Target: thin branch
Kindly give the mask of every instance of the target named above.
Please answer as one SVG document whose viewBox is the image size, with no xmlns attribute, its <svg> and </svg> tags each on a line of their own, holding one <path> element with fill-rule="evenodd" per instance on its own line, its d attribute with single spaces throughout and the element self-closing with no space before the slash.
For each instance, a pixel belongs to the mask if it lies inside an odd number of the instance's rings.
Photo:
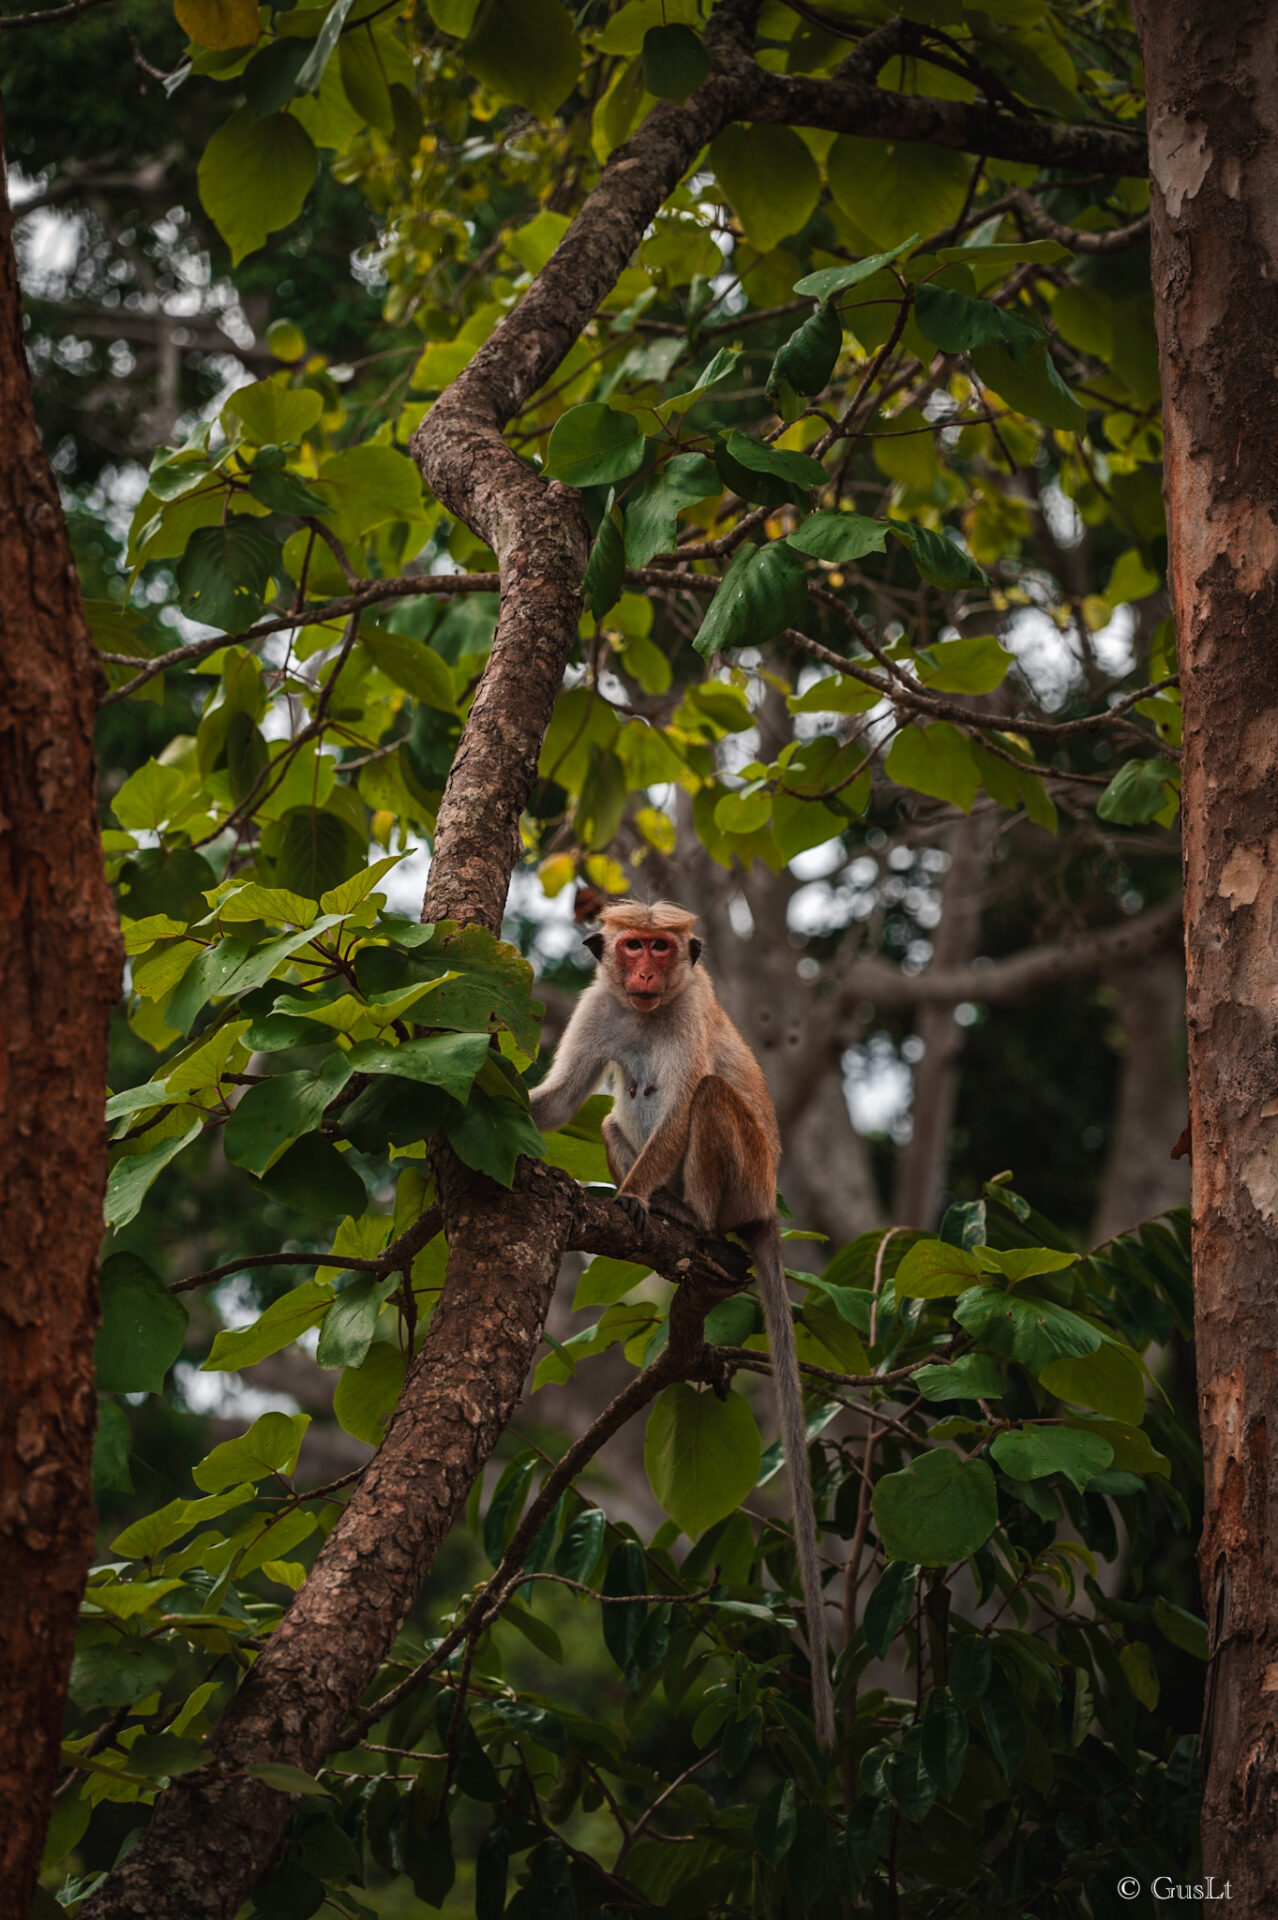
<svg viewBox="0 0 1278 1920">
<path fill-rule="evenodd" d="M 1148 237 L 1150 226 L 1148 213 L 1126 226 L 1106 230 L 1092 231 L 1071 227 L 1056 220 L 1028 190 L 1014 188 L 1007 198 L 1009 203 L 1040 233 L 1079 254 L 1096 255 L 1110 255 L 1129 249 Z"/>
<path fill-rule="evenodd" d="M 105 707 L 125 699 L 167 668 L 188 666 L 228 646 L 250 647 L 276 633 L 306 625 L 320 625 L 349 617 L 385 600 L 462 593 L 499 592 L 500 581 L 497 573 L 410 575 L 388 580 L 370 580 L 355 594 L 271 617 L 240 634 L 221 633 L 177 648 L 144 662 L 132 656 L 105 654 L 99 656 L 112 665 L 139 665 L 143 668 L 133 680 L 107 694 L 100 704 Z"/>
<path fill-rule="evenodd" d="M 110 0 L 70 0 L 70 4 L 39 12 L 24 14 L 13 14 L 0 16 L 0 31 L 50 24 L 77 17 L 82 13 L 102 5 L 108 4 Z"/>
<path fill-rule="evenodd" d="M 188 1277 L 170 1285 L 169 1291 L 176 1294 L 214 1283 L 244 1270 L 282 1266 L 332 1267 L 341 1271 L 362 1271 L 385 1276 L 410 1263 L 417 1252 L 442 1229 L 442 1216 L 438 1207 L 434 1205 L 377 1257 L 348 1256 L 337 1253 L 297 1252 L 249 1255 Z"/>
</svg>

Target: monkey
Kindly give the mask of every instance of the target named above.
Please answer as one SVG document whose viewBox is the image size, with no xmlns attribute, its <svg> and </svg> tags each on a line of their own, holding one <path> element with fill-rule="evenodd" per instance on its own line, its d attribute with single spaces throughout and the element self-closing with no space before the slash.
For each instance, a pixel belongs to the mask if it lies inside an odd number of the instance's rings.
<svg viewBox="0 0 1278 1920">
<path fill-rule="evenodd" d="M 828 1751 L 835 1743 L 834 1715 L 801 1387 L 776 1209 L 776 1172 L 781 1150 L 778 1123 L 761 1067 L 721 1004 L 700 958 L 694 914 L 672 903 L 609 902 L 594 893 L 579 903 L 578 919 L 599 919 L 602 928 L 584 938 L 599 963 L 595 978 L 577 1002 L 546 1079 L 531 1092 L 533 1120 L 546 1133 L 567 1123 L 607 1072 L 615 1104 L 602 1125 L 604 1144 L 619 1203 L 637 1225 L 655 1201 L 657 1210 L 706 1231 L 739 1234 L 754 1259 L 770 1343 L 779 1422 L 790 1478 L 794 1532 L 808 1622 L 814 1714 L 819 1740 Z"/>
</svg>

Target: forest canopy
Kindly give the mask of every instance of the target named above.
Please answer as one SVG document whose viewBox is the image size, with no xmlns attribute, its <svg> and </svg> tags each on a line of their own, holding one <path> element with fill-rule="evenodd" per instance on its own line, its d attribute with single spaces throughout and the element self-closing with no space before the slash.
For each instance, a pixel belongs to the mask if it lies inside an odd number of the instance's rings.
<svg viewBox="0 0 1278 1920">
<path fill-rule="evenodd" d="M 1178 821 L 1182 718 L 1169 596 L 1141 59 L 1125 6 L 1042 0 L 721 0 L 465 0 L 279 8 L 246 0 L 109 0 L 79 18 L 6 36 L 5 127 L 37 418 L 59 485 L 102 682 L 96 746 L 102 841 L 128 958 L 111 1040 L 95 1487 L 101 1513 L 36 1912 L 307 1915 L 934 1914 L 1117 1914 L 1120 1863 L 1184 1876 L 1206 1639 L 1192 1557 L 1200 1517 L 1185 1178 Z M 783 1128 L 782 1200 L 844 1750 L 833 1764 L 812 1736 L 809 1652 L 766 1396 L 769 1354 L 742 1251 L 612 1206 L 597 1098 L 544 1139 L 527 1102 L 589 970 L 570 908 L 581 887 L 694 908 L 720 995 L 763 1064 Z"/>
</svg>

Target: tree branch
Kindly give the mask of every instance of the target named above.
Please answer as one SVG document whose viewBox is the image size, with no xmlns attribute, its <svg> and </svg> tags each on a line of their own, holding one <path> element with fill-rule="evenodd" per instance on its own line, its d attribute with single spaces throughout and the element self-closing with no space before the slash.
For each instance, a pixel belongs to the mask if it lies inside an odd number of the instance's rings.
<svg viewBox="0 0 1278 1920">
<path fill-rule="evenodd" d="M 883 960 L 854 960 L 839 976 L 839 1003 L 845 1014 L 866 999 L 882 1010 L 912 1009 L 924 1004 L 958 1004 L 965 1001 L 1005 1006 L 1054 986 L 1063 980 L 1104 973 L 1115 967 L 1129 964 L 1178 941 L 1182 918 L 1182 903 L 1177 897 L 1123 922 L 982 964 L 956 968 L 931 968 L 912 976 Z"/>
</svg>

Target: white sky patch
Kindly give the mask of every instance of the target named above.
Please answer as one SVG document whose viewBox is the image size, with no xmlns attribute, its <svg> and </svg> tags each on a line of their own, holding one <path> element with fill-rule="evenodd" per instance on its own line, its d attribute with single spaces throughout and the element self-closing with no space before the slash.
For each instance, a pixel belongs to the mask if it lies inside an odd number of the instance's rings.
<svg viewBox="0 0 1278 1920">
<path fill-rule="evenodd" d="M 194 1413 L 251 1422 L 271 1410 L 292 1414 L 298 1411 L 297 1403 L 288 1395 L 266 1392 L 245 1385 L 239 1375 L 224 1373 L 206 1374 L 190 1363 L 179 1361 L 174 1368 L 175 1382 L 185 1404 Z"/>
<path fill-rule="evenodd" d="M 875 1035 L 867 1043 L 850 1048 L 842 1057 L 844 1092 L 853 1126 L 862 1134 L 888 1134 L 899 1144 L 908 1139 L 910 1130 L 909 1113 L 912 1095 L 912 1076 L 908 1066 L 899 1056 L 887 1036 Z"/>
<path fill-rule="evenodd" d="M 1123 604 L 1116 609 L 1113 617 L 1107 626 L 1093 634 L 1092 643 L 1097 659 L 1106 672 L 1119 679 L 1131 672 L 1135 664 L 1134 640 L 1137 622 L 1133 608 L 1128 604 Z"/>
<path fill-rule="evenodd" d="M 834 839 L 804 851 L 789 862 L 789 869 L 796 879 L 806 883 L 828 878 L 844 864 L 845 854 L 841 840 Z"/>
<path fill-rule="evenodd" d="M 378 881 L 376 891 L 386 894 L 387 911 L 416 917 L 420 915 L 431 864 L 430 848 L 418 842 L 400 862 Z"/>
</svg>

